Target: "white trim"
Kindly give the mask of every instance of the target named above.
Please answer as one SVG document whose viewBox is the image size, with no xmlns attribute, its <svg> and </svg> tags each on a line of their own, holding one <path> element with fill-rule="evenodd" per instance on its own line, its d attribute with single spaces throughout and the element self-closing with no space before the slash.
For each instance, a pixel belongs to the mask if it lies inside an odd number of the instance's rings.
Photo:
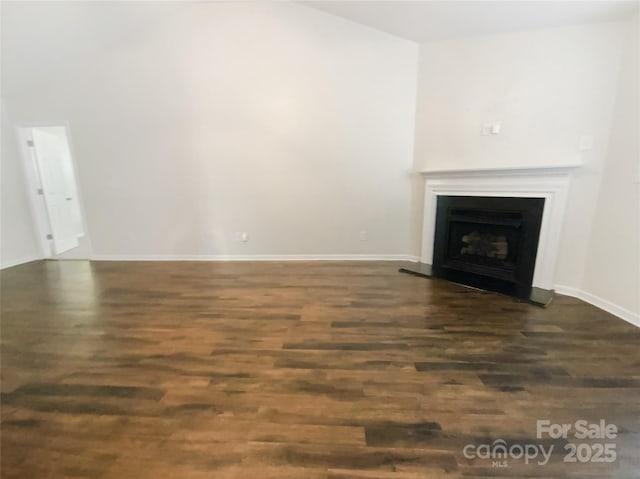
<svg viewBox="0 0 640 479">
<path fill-rule="evenodd" d="M 556 293 L 577 298 L 622 319 L 635 326 L 640 328 L 640 314 L 634 312 L 618 305 L 610 301 L 588 292 L 572 287 L 560 285 L 556 285 L 554 289 Z"/>
<path fill-rule="evenodd" d="M 332 254 L 306 255 L 302 254 L 274 255 L 199 255 L 177 254 L 143 255 L 99 255 L 92 255 L 90 259 L 94 261 L 404 261 L 419 262 L 419 257 L 411 255 L 399 254 Z"/>
<path fill-rule="evenodd" d="M 4 270 L 4 269 L 12 267 L 31 262 L 43 259 L 42 257 L 36 256 L 25 256 L 27 257 L 15 258 L 10 260 L 6 262 L 2 261 L 0 266 L 0 270 Z"/>
<path fill-rule="evenodd" d="M 459 171 L 455 170 L 422 172 L 426 180 L 425 191 L 421 262 L 432 265 L 437 201 L 438 195 L 465 196 L 512 197 L 527 197 L 544 198 L 545 202 L 533 280 L 533 286 L 545 289 L 552 289 L 559 243 L 570 179 L 569 173 L 573 166 L 566 165 L 562 167 L 483 169 Z"/>
<path fill-rule="evenodd" d="M 43 197 L 37 194 L 37 190 L 41 188 L 34 156 L 32 149 L 27 146 L 27 141 L 31 139 L 31 130 L 18 124 L 16 131 L 18 145 L 24 177 L 25 186 L 29 202 L 37 242 L 39 246 L 40 253 L 44 259 L 52 257 L 52 241 L 46 238 L 51 231 L 50 224 Z"/>
<path fill-rule="evenodd" d="M 441 176 L 454 177 L 459 176 L 463 177 L 476 176 L 503 176 L 556 175 L 569 172 L 576 168 L 583 166 L 579 163 L 571 163 L 569 164 L 542 166 L 512 166 L 493 168 L 479 168 L 459 169 L 437 170 L 424 170 L 420 173 L 425 176 Z"/>
</svg>

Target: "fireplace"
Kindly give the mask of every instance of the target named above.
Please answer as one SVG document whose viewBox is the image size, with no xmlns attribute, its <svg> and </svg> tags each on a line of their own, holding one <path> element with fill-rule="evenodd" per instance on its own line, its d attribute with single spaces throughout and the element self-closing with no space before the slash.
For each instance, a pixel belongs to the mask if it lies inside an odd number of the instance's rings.
<svg viewBox="0 0 640 479">
<path fill-rule="evenodd" d="M 421 171 L 425 181 L 421 255 L 418 261 L 407 261 L 399 271 L 425 277 L 433 277 L 434 269 L 438 276 L 480 288 L 503 292 L 540 306 L 546 306 L 553 298 L 556 264 L 571 173 L 581 164 L 566 164 L 554 166 L 508 167 L 487 169 L 473 168 L 458 170 L 435 170 Z M 436 235 L 436 217 L 444 225 Z M 442 230 L 446 239 L 438 239 Z"/>
<path fill-rule="evenodd" d="M 433 276 L 522 298 L 528 298 L 531 294 L 540 231 L 545 200 L 541 198 L 460 196 L 443 196 L 437 197 L 436 218 L 432 271 Z"/>
</svg>

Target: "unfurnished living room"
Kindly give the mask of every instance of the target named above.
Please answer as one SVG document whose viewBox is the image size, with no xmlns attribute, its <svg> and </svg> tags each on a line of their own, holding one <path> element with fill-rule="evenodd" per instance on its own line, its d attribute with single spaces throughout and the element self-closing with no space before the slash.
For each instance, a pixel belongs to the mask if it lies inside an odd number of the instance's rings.
<svg viewBox="0 0 640 479">
<path fill-rule="evenodd" d="M 386 1 L 1 1 L 1 371 L 0 476 L 19 479 L 321 479 L 640 478 L 640 48 L 638 0 Z"/>
</svg>

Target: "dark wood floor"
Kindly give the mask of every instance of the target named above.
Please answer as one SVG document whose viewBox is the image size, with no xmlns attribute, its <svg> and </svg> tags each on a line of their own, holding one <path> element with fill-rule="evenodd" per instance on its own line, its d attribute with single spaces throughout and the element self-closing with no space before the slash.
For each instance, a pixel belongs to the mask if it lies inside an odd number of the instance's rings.
<svg viewBox="0 0 640 479">
<path fill-rule="evenodd" d="M 640 478 L 640 329 L 571 297 L 558 297 L 547 310 L 449 283 L 398 273 L 396 264 L 385 262 L 245 263 L 131 262 L 35 262 L 2 271 L 2 478 L 182 479 L 213 478 L 389 479 L 497 477 Z M 605 420 L 618 426 L 615 463 L 563 463 L 565 440 L 536 439 L 536 419 L 560 423 Z M 491 443 L 499 438 L 511 444 L 555 445 L 554 453 L 546 467 L 508 459 L 508 467 L 493 467 L 490 460 L 464 458 L 463 446 Z"/>
</svg>

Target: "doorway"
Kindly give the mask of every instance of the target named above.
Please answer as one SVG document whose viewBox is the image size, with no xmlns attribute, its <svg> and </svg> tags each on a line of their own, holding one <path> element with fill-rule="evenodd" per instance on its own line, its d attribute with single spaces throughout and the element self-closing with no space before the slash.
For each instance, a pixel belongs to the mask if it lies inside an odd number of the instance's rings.
<svg viewBox="0 0 640 479">
<path fill-rule="evenodd" d="M 80 202 L 77 179 L 67 127 L 63 125 L 48 125 L 46 126 L 20 127 L 18 131 L 30 199 L 42 250 L 45 257 L 56 256 L 79 247 L 80 239 L 85 236 L 85 227 Z"/>
</svg>

